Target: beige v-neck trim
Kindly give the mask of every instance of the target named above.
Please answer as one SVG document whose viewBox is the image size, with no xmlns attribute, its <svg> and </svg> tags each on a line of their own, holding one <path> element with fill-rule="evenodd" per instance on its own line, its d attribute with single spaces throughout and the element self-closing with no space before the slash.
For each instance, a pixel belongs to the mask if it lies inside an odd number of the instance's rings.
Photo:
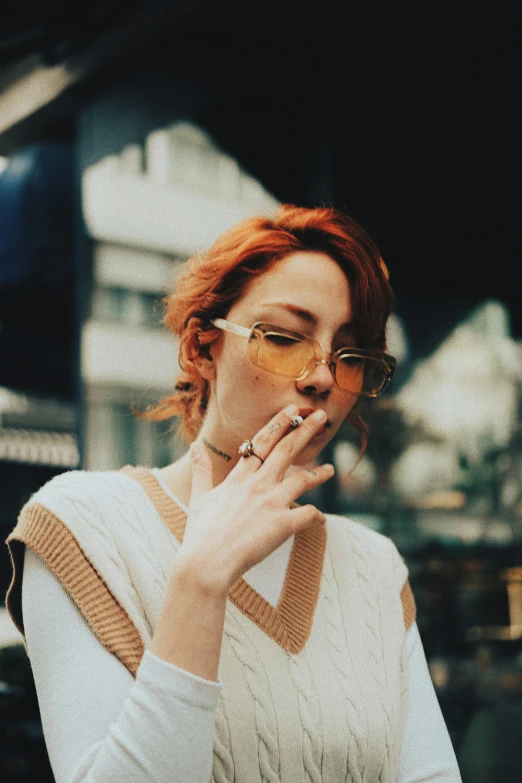
<svg viewBox="0 0 522 783">
<path fill-rule="evenodd" d="M 241 577 L 233 586 L 228 593 L 229 599 L 239 610 L 287 651 L 296 654 L 303 649 L 310 634 L 319 594 L 326 543 L 326 528 L 318 525 L 296 534 L 290 556 L 285 579 L 278 606 L 273 606 Z M 164 490 L 154 473 L 145 467 L 124 466 L 120 471 L 139 482 L 168 528 L 181 544 L 186 520 L 186 514 Z"/>
</svg>

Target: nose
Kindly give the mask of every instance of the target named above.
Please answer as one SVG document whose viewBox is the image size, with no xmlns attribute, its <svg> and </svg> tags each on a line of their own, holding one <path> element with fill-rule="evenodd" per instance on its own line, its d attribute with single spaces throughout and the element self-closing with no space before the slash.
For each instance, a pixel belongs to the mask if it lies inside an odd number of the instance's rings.
<svg viewBox="0 0 522 783">
<path fill-rule="evenodd" d="M 328 358 L 317 359 L 311 372 L 303 379 L 296 381 L 297 390 L 305 394 L 322 394 L 331 390 L 334 385 L 334 379 Z"/>
</svg>

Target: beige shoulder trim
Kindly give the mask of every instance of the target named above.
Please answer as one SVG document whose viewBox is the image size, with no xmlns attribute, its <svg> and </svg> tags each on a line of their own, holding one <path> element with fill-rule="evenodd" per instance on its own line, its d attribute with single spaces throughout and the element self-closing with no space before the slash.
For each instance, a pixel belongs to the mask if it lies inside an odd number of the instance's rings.
<svg viewBox="0 0 522 783">
<path fill-rule="evenodd" d="M 6 540 L 11 555 L 13 575 L 6 597 L 6 607 L 16 627 L 24 635 L 22 608 L 22 582 L 25 545 L 30 546 L 43 560 L 63 585 L 104 647 L 116 656 L 134 676 L 144 653 L 144 645 L 138 630 L 125 609 L 117 600 L 93 565 L 87 558 L 74 535 L 60 519 L 42 505 L 36 503 L 23 507 L 16 526 Z"/>
<path fill-rule="evenodd" d="M 408 579 L 406 580 L 401 591 L 401 597 L 405 627 L 407 631 L 416 619 L 416 606 L 414 596 Z"/>
</svg>

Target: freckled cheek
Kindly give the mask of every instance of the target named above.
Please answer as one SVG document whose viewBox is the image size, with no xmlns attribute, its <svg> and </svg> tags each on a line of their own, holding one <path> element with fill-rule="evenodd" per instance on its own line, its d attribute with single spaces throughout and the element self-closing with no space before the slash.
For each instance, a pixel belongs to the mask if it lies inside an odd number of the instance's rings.
<svg viewBox="0 0 522 783">
<path fill-rule="evenodd" d="M 256 384 L 260 387 L 263 386 L 267 386 L 273 389 L 277 387 L 277 382 L 271 377 L 263 376 L 256 374 L 254 379 Z"/>
<path fill-rule="evenodd" d="M 263 371 L 251 365 L 245 357 L 236 355 L 226 357 L 226 361 L 221 368 L 221 376 L 218 370 L 218 395 L 226 405 L 232 405 L 238 415 L 244 416 L 245 410 L 257 409 L 261 413 L 259 409 L 264 407 L 267 402 L 273 406 L 275 400 L 281 395 L 285 396 L 286 401 L 287 392 L 286 385 L 288 380 Z"/>
</svg>

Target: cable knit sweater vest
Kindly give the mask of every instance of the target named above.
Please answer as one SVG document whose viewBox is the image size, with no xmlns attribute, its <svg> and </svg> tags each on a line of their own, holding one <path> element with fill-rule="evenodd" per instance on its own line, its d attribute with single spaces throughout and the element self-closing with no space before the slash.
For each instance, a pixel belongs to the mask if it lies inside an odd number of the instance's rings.
<svg viewBox="0 0 522 783">
<path fill-rule="evenodd" d="M 216 717 L 213 776 L 215 783 L 297 782 L 332 783 L 339 781 L 395 783 L 405 718 L 407 677 L 404 647 L 406 629 L 416 617 L 405 563 L 390 539 L 344 517 L 328 516 L 326 528 L 313 528 L 296 535 L 278 608 L 273 607 L 241 578 L 229 592 L 219 675 L 223 689 Z M 170 571 L 183 534 L 185 514 L 164 491 L 149 470 L 128 466 L 120 471 L 98 472 L 71 471 L 54 478 L 30 498 L 7 541 L 13 562 L 13 577 L 5 602 L 12 618 L 23 635 L 21 593 L 24 547 L 28 544 L 43 558 L 71 595 L 100 641 L 135 675 L 145 648 L 149 647 L 165 593 Z"/>
</svg>

